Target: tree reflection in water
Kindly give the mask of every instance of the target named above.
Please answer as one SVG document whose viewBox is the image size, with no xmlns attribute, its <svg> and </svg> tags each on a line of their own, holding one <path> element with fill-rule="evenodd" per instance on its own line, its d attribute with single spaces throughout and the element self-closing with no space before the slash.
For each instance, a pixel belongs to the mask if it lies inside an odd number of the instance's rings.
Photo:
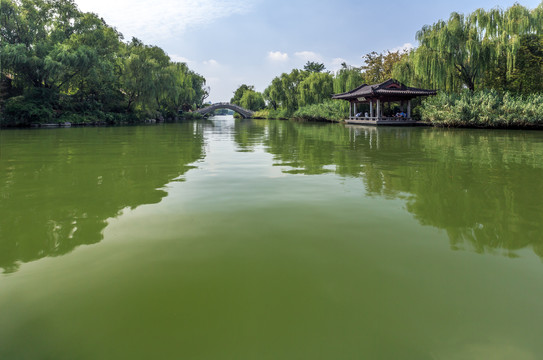
<svg viewBox="0 0 543 360">
<path fill-rule="evenodd" d="M 7 273 L 17 271 L 20 262 L 29 262 L 45 257 L 63 255 L 84 244 L 99 243 L 103 238 L 102 233 L 110 218 L 118 216 L 123 209 L 160 202 L 166 193 L 162 188 L 168 183 L 178 178 L 191 168 L 190 164 L 203 157 L 203 128 L 196 123 L 186 123 L 167 127 L 156 126 L 150 127 L 63 129 L 40 131 L 2 131 L 2 152 L 0 160 L 0 215 L 0 267 Z"/>
<path fill-rule="evenodd" d="M 235 120 L 234 124 L 226 123 L 239 152 L 252 152 L 262 148 L 273 156 L 273 165 L 282 167 L 285 173 L 310 175 L 335 174 L 342 178 L 359 178 L 362 192 L 369 196 L 404 200 L 408 211 L 423 225 L 432 226 L 446 231 L 453 249 L 472 248 L 478 252 L 496 252 L 515 257 L 516 250 L 530 247 L 543 258 L 543 182 L 543 143 L 539 132 L 508 131 L 456 130 L 421 128 L 346 127 L 336 124 L 295 123 L 287 121 Z M 0 267 L 7 273 L 17 271 L 18 264 L 50 256 L 66 254 L 81 245 L 100 242 L 109 219 L 118 216 L 123 209 L 160 202 L 166 194 L 164 186 L 184 174 L 195 161 L 204 157 L 204 126 L 212 126 L 211 122 L 201 121 L 168 126 L 36 131 L 5 131 L 1 133 L 0 177 Z"/>
<path fill-rule="evenodd" d="M 254 145 L 258 138 L 274 157 L 276 166 L 287 167 L 286 173 L 313 175 L 333 172 L 340 176 L 362 178 L 366 195 L 390 198 L 406 198 L 406 207 L 422 225 L 429 225 L 446 231 L 453 249 L 460 249 L 466 244 L 478 252 L 500 252 L 514 258 L 516 250 L 532 247 L 535 253 L 543 258 L 543 181 L 543 143 L 540 132 L 518 131 L 498 131 L 449 129 L 368 127 L 271 121 L 263 122 L 267 131 L 256 125 L 240 126 L 237 130 Z"/>
</svg>

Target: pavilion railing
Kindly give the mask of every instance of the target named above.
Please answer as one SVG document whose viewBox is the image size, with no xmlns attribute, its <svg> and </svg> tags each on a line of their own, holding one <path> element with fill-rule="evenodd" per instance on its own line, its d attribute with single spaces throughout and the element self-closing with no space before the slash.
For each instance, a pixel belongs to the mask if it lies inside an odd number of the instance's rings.
<svg viewBox="0 0 543 360">
<path fill-rule="evenodd" d="M 396 121 L 400 122 L 405 121 L 412 121 L 412 118 L 404 117 L 360 117 L 352 116 L 348 119 L 350 120 L 373 121 Z"/>
</svg>

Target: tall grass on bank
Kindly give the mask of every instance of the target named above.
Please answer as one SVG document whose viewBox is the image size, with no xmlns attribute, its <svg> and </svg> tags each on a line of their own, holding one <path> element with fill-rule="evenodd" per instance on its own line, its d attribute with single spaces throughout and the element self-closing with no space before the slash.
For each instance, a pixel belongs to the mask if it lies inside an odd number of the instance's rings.
<svg viewBox="0 0 543 360">
<path fill-rule="evenodd" d="M 322 121 L 339 122 L 345 119 L 347 116 L 339 101 L 328 100 L 323 103 L 305 106 L 300 108 L 293 113 L 288 111 L 287 109 L 279 109 L 275 110 L 271 109 L 263 109 L 254 113 L 253 117 L 257 119 L 283 119 L 285 120 L 290 119 L 308 121 Z"/>
<path fill-rule="evenodd" d="M 275 110 L 271 109 L 265 109 L 254 112 L 253 117 L 253 118 L 258 119 L 286 119 L 290 118 L 290 117 L 287 110 L 285 109 L 279 109 Z"/>
<path fill-rule="evenodd" d="M 458 94 L 441 93 L 424 101 L 420 109 L 422 120 L 437 126 L 482 127 L 524 127 L 543 126 L 543 94 L 515 95 L 510 93 L 500 94 L 495 91 L 485 91 L 471 92 L 467 90 Z"/>
<path fill-rule="evenodd" d="M 292 118 L 297 120 L 312 121 L 327 121 L 340 122 L 347 117 L 340 101 L 327 100 L 323 103 L 310 105 L 299 108 L 292 116 Z"/>
</svg>

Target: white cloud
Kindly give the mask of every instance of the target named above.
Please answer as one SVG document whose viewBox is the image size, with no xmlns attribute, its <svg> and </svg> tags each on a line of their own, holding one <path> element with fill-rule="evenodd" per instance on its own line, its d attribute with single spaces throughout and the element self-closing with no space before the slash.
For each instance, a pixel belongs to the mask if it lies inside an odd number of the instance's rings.
<svg viewBox="0 0 543 360">
<path fill-rule="evenodd" d="M 209 59 L 211 60 L 204 61 L 203 64 L 207 66 L 214 67 L 218 67 L 220 66 L 219 62 L 213 59 Z"/>
<path fill-rule="evenodd" d="M 401 46 L 396 47 L 388 51 L 393 52 L 401 51 L 401 52 L 405 51 L 409 51 L 413 49 L 414 49 L 414 45 L 410 43 L 406 43 Z"/>
<path fill-rule="evenodd" d="M 191 64 L 192 62 L 192 61 L 182 56 L 177 55 L 173 54 L 174 55 L 169 55 L 170 59 L 175 62 L 185 63 L 187 64 Z"/>
<path fill-rule="evenodd" d="M 314 52 L 310 51 L 302 51 L 300 52 L 296 52 L 295 55 L 298 58 L 304 61 L 315 61 L 322 62 L 322 57 L 318 54 Z"/>
<path fill-rule="evenodd" d="M 282 53 L 279 51 L 274 51 L 276 52 L 270 51 L 268 54 L 268 59 L 272 61 L 281 62 L 287 61 L 289 58 L 288 54 L 286 53 Z"/>
<path fill-rule="evenodd" d="M 254 0 L 155 0 L 151 3 L 147 0 L 75 0 L 81 10 L 96 13 L 107 21 L 109 25 L 116 27 L 124 34 L 127 39 L 133 36 L 139 37 L 146 41 L 176 37 L 183 33 L 189 28 L 209 24 L 219 19 L 228 17 L 237 14 L 243 14 L 249 12 L 253 7 Z"/>
</svg>

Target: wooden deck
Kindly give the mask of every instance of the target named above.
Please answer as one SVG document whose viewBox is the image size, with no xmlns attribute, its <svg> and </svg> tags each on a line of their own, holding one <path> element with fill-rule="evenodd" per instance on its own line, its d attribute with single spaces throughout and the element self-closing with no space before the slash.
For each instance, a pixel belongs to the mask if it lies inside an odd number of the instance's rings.
<svg viewBox="0 0 543 360">
<path fill-rule="evenodd" d="M 373 117 L 374 118 L 367 117 L 369 118 L 361 117 L 352 117 L 344 121 L 348 124 L 359 125 L 375 125 L 398 126 L 409 126 L 424 125 L 424 123 L 408 118 L 384 117 L 379 118 Z"/>
</svg>

